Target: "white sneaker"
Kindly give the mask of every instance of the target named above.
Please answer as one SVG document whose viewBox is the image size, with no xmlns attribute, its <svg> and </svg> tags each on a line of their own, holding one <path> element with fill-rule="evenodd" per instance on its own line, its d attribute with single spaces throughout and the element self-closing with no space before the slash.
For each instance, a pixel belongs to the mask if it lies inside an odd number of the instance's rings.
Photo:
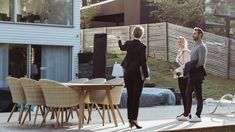
<svg viewBox="0 0 235 132">
<path fill-rule="evenodd" d="M 186 116 L 182 115 L 176 118 L 178 121 L 189 121 L 190 117 L 189 119 L 189 116 Z"/>
<path fill-rule="evenodd" d="M 189 122 L 196 123 L 197 122 L 201 122 L 202 121 L 201 118 L 196 115 L 191 119 L 190 118 Z"/>
</svg>

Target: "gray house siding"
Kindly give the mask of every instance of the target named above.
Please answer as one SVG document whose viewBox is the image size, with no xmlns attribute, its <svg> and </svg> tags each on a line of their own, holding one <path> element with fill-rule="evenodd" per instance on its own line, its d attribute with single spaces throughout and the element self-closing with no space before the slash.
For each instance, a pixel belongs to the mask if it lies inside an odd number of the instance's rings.
<svg viewBox="0 0 235 132">
<path fill-rule="evenodd" d="M 80 0 L 74 0 L 73 3 L 73 26 L 69 27 L 64 26 L 42 25 L 31 24 L 23 23 L 0 22 L 0 67 L 0 82 L 4 80 L 5 76 L 6 73 L 2 73 L 5 72 L 6 68 L 4 70 L 2 66 L 4 63 L 6 66 L 6 61 L 9 61 L 2 58 L 8 58 L 5 53 L 7 48 L 2 45 L 9 44 L 21 44 L 32 45 L 53 46 L 65 46 L 70 47 L 70 54 L 71 62 L 70 60 L 71 66 L 70 64 L 71 70 L 70 77 L 68 78 L 72 79 L 76 78 L 76 73 L 78 73 L 78 57 L 77 55 L 80 50 Z M 1 88 L 1 83 L 0 86 Z"/>
</svg>

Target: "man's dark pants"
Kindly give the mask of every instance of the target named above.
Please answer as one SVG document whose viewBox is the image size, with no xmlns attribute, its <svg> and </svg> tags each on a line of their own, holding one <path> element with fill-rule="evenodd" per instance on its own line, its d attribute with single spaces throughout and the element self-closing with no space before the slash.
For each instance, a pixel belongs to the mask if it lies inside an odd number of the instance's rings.
<svg viewBox="0 0 235 132">
<path fill-rule="evenodd" d="M 191 78 L 193 77 L 189 77 L 188 82 L 188 86 L 186 92 L 186 110 L 184 114 L 184 116 L 188 116 L 191 111 L 192 103 L 192 95 L 193 91 L 194 91 L 197 101 L 197 110 L 196 114 L 199 118 L 201 115 L 201 114 L 203 107 L 202 91 L 202 82 L 204 81 L 200 80 L 195 80 Z"/>
</svg>

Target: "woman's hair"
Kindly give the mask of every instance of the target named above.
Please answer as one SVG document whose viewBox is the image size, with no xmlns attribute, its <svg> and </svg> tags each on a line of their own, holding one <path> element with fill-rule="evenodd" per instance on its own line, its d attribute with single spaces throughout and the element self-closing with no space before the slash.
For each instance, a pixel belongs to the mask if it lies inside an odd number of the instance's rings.
<svg viewBox="0 0 235 132">
<path fill-rule="evenodd" d="M 184 46 L 184 48 L 188 49 L 188 43 L 186 39 L 184 37 L 180 36 L 176 39 L 181 40 L 183 40 Z"/>
<path fill-rule="evenodd" d="M 144 35 L 144 28 L 141 26 L 135 26 L 134 30 L 133 31 L 133 36 L 136 38 L 142 38 Z"/>
</svg>

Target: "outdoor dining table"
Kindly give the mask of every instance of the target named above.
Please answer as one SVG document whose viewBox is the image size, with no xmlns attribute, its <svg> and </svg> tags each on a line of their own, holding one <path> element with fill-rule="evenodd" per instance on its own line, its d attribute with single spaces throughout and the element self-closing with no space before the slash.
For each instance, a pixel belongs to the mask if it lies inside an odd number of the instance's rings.
<svg viewBox="0 0 235 132">
<path fill-rule="evenodd" d="M 116 86 L 122 86 L 124 85 L 116 84 L 118 85 L 104 84 L 89 84 L 73 83 L 62 83 L 65 85 L 72 88 L 73 89 L 77 91 L 79 91 L 79 127 L 77 128 L 81 129 L 83 127 L 84 121 L 84 105 L 85 91 L 89 91 L 104 90 L 106 91 L 106 95 L 108 99 L 110 105 L 111 111 L 115 126 L 117 127 L 118 125 L 114 110 L 114 107 L 111 96 L 112 96 L 110 90 L 111 90 Z"/>
</svg>

